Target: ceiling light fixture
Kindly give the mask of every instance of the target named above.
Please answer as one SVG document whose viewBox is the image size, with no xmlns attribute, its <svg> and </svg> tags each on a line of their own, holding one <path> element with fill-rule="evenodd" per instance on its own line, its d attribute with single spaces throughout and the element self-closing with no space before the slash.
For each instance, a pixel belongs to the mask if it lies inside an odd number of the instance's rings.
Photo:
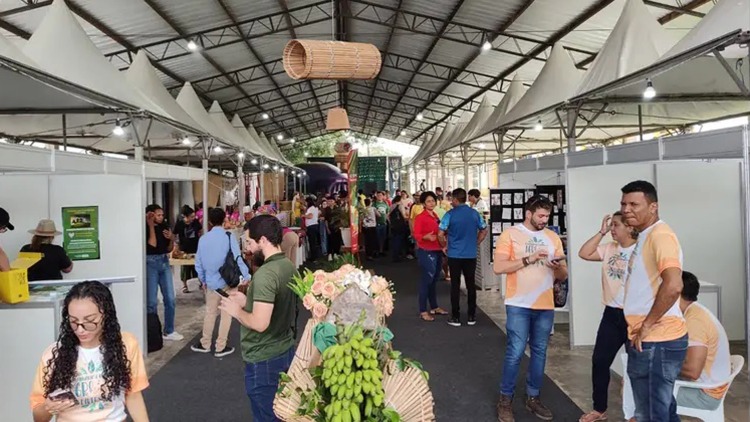
<svg viewBox="0 0 750 422">
<path fill-rule="evenodd" d="M 543 125 L 541 121 L 541 119 L 540 118 L 536 124 L 535 123 L 534 129 L 535 131 L 539 131 L 543 130 Z"/>
<path fill-rule="evenodd" d="M 219 146 L 215 146 L 213 149 L 214 152 L 216 153 L 220 153 L 222 152 L 222 148 Z"/>
<path fill-rule="evenodd" d="M 296 142 L 294 138 L 290 138 L 289 142 L 292 144 L 294 144 Z"/>
<path fill-rule="evenodd" d="M 277 140 L 281 141 L 281 139 L 282 141 L 284 137 L 283 134 L 278 134 L 277 136 Z"/>
<path fill-rule="evenodd" d="M 424 117 L 422 113 L 418 113 L 416 116 L 416 120 L 420 121 L 423 120 L 423 116 Z"/>
<path fill-rule="evenodd" d="M 240 152 L 237 154 L 238 158 L 242 158 L 241 159 L 245 157 L 245 154 L 242 152 Z"/>
<path fill-rule="evenodd" d="M 274 165 L 273 168 L 274 170 L 278 170 L 279 169 L 278 165 Z"/>
<path fill-rule="evenodd" d="M 270 116 L 266 113 L 262 113 L 261 117 L 265 120 L 269 119 Z"/>
<path fill-rule="evenodd" d="M 186 137 L 182 138 L 181 143 L 184 145 L 191 145 L 191 141 L 190 141 L 189 137 L 185 136 Z"/>
<path fill-rule="evenodd" d="M 651 99 L 655 97 L 656 95 L 656 91 L 654 88 L 651 80 L 647 79 L 647 85 L 643 93 L 643 97 L 646 99 Z"/>
<path fill-rule="evenodd" d="M 282 173 L 286 172 L 285 171 L 284 167 L 283 169 L 282 167 L 279 171 Z"/>
<path fill-rule="evenodd" d="M 258 160 L 254 158 L 251 160 L 251 164 L 253 165 L 257 165 L 258 164 Z"/>
<path fill-rule="evenodd" d="M 269 165 L 267 164 L 263 164 L 263 168 L 266 169 L 270 168 L 269 167 Z"/>
<path fill-rule="evenodd" d="M 477 148 L 480 149 L 484 149 L 485 147 L 486 146 L 482 143 L 478 143 L 480 144 L 477 144 Z"/>
<path fill-rule="evenodd" d="M 406 132 L 405 130 L 401 130 L 400 135 L 402 136 L 406 136 Z"/>
<path fill-rule="evenodd" d="M 486 40 L 481 47 L 483 51 L 487 51 L 492 49 L 492 43 L 488 40 Z"/>
<path fill-rule="evenodd" d="M 117 136 L 123 136 L 125 133 L 125 131 L 123 127 L 122 127 L 119 119 L 117 119 L 116 122 L 116 124 L 112 131 L 113 134 Z"/>
<path fill-rule="evenodd" d="M 193 40 L 189 40 L 187 47 L 189 50 L 194 51 L 198 50 L 198 45 Z"/>
<path fill-rule="evenodd" d="M 304 156 L 307 157 L 309 157 L 309 153 L 308 152 L 304 152 Z"/>
</svg>

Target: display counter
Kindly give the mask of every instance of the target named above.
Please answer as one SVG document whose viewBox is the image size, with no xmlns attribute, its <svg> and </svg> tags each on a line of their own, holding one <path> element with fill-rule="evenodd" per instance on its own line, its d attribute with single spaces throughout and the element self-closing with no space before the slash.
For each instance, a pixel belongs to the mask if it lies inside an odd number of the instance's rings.
<svg viewBox="0 0 750 422">
<path fill-rule="evenodd" d="M 12 305 L 0 302 L 0 336 L 3 340 L 4 347 L 0 348 L 0 380 L 5 380 L 0 385 L 0 406 L 3 421 L 30 421 L 32 418 L 28 399 L 34 375 L 44 350 L 58 338 L 61 321 L 61 314 L 64 298 L 73 285 L 86 280 L 55 280 L 47 281 L 30 282 L 30 297 L 28 301 Z M 119 277 L 117 278 L 102 278 L 98 280 L 109 286 L 122 283 L 135 283 L 135 277 Z"/>
</svg>

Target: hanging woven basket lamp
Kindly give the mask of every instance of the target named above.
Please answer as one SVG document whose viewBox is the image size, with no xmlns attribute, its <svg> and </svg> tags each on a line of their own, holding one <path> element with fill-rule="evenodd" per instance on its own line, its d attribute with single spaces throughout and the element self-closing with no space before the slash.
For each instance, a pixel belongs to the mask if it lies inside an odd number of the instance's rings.
<svg viewBox="0 0 750 422">
<path fill-rule="evenodd" d="M 382 63 L 381 55 L 377 47 L 371 44 L 321 40 L 290 40 L 283 50 L 283 62 L 286 73 L 295 80 L 302 79 L 362 80 L 374 79 L 380 71 Z"/>
<path fill-rule="evenodd" d="M 347 113 L 345 109 L 338 107 L 329 109 L 327 116 L 326 130 L 331 131 L 346 130 L 350 130 L 350 125 Z"/>
</svg>

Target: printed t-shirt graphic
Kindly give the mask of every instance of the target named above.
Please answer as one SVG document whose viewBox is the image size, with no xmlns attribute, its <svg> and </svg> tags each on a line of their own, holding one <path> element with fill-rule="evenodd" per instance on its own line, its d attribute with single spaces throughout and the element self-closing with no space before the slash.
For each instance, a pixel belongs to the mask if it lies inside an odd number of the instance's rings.
<svg viewBox="0 0 750 422">
<path fill-rule="evenodd" d="M 122 332 L 122 339 L 125 344 L 127 357 L 130 362 L 131 382 L 131 389 L 127 392 L 122 392 L 110 401 L 101 401 L 101 389 L 104 383 L 103 374 L 103 358 L 100 348 L 88 349 L 78 347 L 78 357 L 76 371 L 70 390 L 76 397 L 80 404 L 57 416 L 57 422 L 119 422 L 126 419 L 125 406 L 125 395 L 141 391 L 147 388 L 149 384 L 143 358 L 135 336 L 126 332 Z M 37 369 L 30 398 L 32 409 L 44 403 L 44 369 L 47 363 L 52 357 L 53 344 L 47 348 Z"/>
<path fill-rule="evenodd" d="M 686 310 L 684 316 L 686 321 L 689 339 L 689 347 L 699 346 L 707 348 L 707 355 L 704 367 L 697 382 L 711 384 L 716 384 L 729 378 L 731 371 L 729 344 L 725 330 L 719 321 L 709 310 L 695 301 Z M 702 389 L 705 393 L 719 400 L 723 397 L 728 388 L 728 383 L 713 389 Z"/>
<path fill-rule="evenodd" d="M 626 249 L 621 247 L 615 242 L 598 245 L 597 251 L 603 262 L 602 271 L 602 302 L 606 306 L 623 309 L 624 299 L 624 287 L 630 255 L 635 247 L 635 243 Z"/>
<path fill-rule="evenodd" d="M 554 295 L 553 291 L 554 277 L 553 270 L 545 265 L 545 260 L 540 260 L 515 272 L 507 274 L 507 288 L 505 304 L 508 305 L 540 310 L 554 310 Z M 558 235 L 554 232 L 546 228 L 539 231 L 532 231 L 521 224 L 509 228 L 503 231 L 498 240 L 495 251 L 495 260 L 515 260 L 530 256 L 538 250 L 546 248 L 550 258 L 564 254 L 562 243 Z"/>
<path fill-rule="evenodd" d="M 661 273 L 668 268 L 675 268 L 682 269 L 683 256 L 679 242 L 675 234 L 668 225 L 660 220 L 639 234 L 638 240 L 629 260 L 628 273 L 625 288 L 624 312 L 628 327 L 628 335 L 631 340 L 636 330 L 638 330 L 653 306 L 659 288 L 662 282 Z M 646 337 L 642 340 L 646 342 L 660 342 L 674 340 L 684 336 L 687 332 L 684 318 L 680 309 L 678 299 L 666 313 L 654 325 Z"/>
</svg>

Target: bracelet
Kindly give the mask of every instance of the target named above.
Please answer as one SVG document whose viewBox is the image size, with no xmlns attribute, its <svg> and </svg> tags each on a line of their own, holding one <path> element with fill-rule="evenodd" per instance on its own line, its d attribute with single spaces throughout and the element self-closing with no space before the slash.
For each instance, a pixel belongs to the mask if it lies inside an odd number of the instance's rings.
<svg viewBox="0 0 750 422">
<path fill-rule="evenodd" d="M 531 264 L 528 257 L 523 257 L 522 259 L 522 263 L 524 267 L 525 267 Z"/>
<path fill-rule="evenodd" d="M 602 233 L 601 231 L 597 233 L 601 234 L 599 235 L 606 236 L 606 232 L 604 233 Z"/>
</svg>

